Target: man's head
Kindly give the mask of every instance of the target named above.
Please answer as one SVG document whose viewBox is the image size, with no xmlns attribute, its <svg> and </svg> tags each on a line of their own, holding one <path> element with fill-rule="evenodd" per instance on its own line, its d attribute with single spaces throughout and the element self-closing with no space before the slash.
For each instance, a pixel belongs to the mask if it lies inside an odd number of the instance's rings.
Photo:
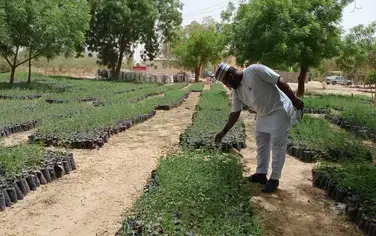
<svg viewBox="0 0 376 236">
<path fill-rule="evenodd" d="M 215 78 L 220 81 L 229 88 L 233 88 L 235 89 L 239 86 L 242 79 L 242 72 L 240 72 L 235 68 L 225 63 L 221 63 L 218 68 L 215 75 Z"/>
</svg>

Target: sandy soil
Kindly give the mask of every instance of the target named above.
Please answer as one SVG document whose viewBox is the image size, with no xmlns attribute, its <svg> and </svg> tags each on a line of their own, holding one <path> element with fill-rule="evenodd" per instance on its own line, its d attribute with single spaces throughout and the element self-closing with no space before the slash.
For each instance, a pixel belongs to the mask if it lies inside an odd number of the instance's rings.
<svg viewBox="0 0 376 236">
<path fill-rule="evenodd" d="M 79 150 L 74 150 L 78 170 L 50 184 L 41 187 L 38 191 L 30 193 L 24 200 L 4 212 L 0 212 L 0 235 L 35 236 L 52 235 L 56 236 L 63 235 L 81 236 L 102 235 L 113 235 L 120 228 L 123 215 L 140 195 L 151 171 L 156 167 L 159 158 L 168 152 L 178 150 L 179 136 L 191 121 L 191 117 L 195 107 L 199 100 L 199 93 L 192 93 L 183 105 L 170 111 L 159 111 L 155 117 L 148 121 L 138 125 L 126 132 L 111 138 L 109 142 L 102 149 L 93 151 Z"/>
<path fill-rule="evenodd" d="M 36 130 L 30 130 L 30 131 L 18 133 L 13 134 L 10 136 L 8 137 L 4 137 L 1 141 L 0 139 L 0 144 L 1 146 L 5 146 L 7 147 L 20 145 L 25 144 L 28 142 L 28 137 Z"/>
<path fill-rule="evenodd" d="M 306 86 L 305 87 L 306 91 L 310 92 L 329 93 L 339 94 L 348 95 L 354 94 L 355 95 L 365 95 L 371 97 L 371 93 L 367 89 L 359 88 L 355 88 L 339 85 L 326 85 L 325 83 L 325 89 L 323 89 L 323 85 L 319 82 L 315 81 L 311 81 L 304 85 Z M 289 83 L 290 87 L 295 91 L 298 87 L 298 83 Z"/>
<path fill-rule="evenodd" d="M 288 156 L 284 167 L 279 189 L 275 194 L 270 195 L 259 193 L 255 194 L 252 198 L 252 203 L 256 208 L 256 214 L 261 215 L 264 219 L 263 223 L 265 230 L 265 235 L 272 236 L 299 236 L 303 235 L 326 236 L 350 236 L 361 235 L 351 223 L 347 222 L 344 216 L 336 215 L 331 208 L 334 204 L 334 202 L 326 200 L 324 191 L 312 187 L 311 174 L 312 164 L 303 163 L 292 157 Z M 254 135 L 254 117 L 255 116 L 243 111 L 242 118 L 246 124 L 247 142 L 248 147 L 241 152 L 243 158 L 245 169 L 245 176 L 253 174 L 257 166 L 256 151 L 256 147 Z"/>
</svg>

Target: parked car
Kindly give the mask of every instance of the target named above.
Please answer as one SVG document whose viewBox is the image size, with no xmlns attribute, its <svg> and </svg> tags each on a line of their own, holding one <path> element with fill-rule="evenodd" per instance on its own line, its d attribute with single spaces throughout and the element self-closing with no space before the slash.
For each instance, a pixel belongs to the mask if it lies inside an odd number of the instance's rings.
<svg viewBox="0 0 376 236">
<path fill-rule="evenodd" d="M 350 86 L 354 83 L 352 82 L 354 81 L 346 79 L 342 76 L 330 76 L 328 77 L 327 78 L 327 82 L 328 86 L 330 84 L 334 85 L 338 84 Z"/>
</svg>

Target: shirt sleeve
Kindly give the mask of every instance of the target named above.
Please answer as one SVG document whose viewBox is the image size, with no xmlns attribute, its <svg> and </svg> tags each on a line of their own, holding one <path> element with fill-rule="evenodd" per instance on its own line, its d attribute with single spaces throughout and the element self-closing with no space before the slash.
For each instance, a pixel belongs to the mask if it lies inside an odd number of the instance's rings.
<svg viewBox="0 0 376 236">
<path fill-rule="evenodd" d="M 275 85 L 277 84 L 280 77 L 280 75 L 270 68 L 264 65 L 258 64 L 252 66 L 252 70 L 254 74 L 256 77 L 257 78 L 261 80 L 272 84 Z"/>
<path fill-rule="evenodd" d="M 234 91 L 232 93 L 232 112 L 237 112 L 242 111 L 243 107 L 243 104 L 239 99 Z"/>
</svg>

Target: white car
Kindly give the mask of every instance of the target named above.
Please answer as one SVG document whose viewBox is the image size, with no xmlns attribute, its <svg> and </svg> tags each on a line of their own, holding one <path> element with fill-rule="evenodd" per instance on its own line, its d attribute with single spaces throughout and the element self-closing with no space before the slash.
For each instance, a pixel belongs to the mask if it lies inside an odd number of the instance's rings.
<svg viewBox="0 0 376 236">
<path fill-rule="evenodd" d="M 334 85 L 338 84 L 350 86 L 354 83 L 353 82 L 352 80 L 348 80 L 341 76 L 328 76 L 327 78 L 327 82 L 328 86 L 330 84 Z"/>
</svg>

